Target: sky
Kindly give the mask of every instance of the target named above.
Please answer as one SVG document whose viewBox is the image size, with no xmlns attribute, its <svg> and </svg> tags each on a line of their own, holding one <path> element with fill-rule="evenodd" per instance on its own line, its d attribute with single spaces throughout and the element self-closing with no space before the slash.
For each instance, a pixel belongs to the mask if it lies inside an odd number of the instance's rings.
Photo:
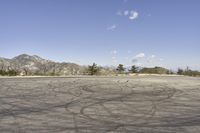
<svg viewBox="0 0 200 133">
<path fill-rule="evenodd" d="M 150 67 L 157 66 L 161 66 L 172 69 L 189 66 L 193 69 L 200 70 L 200 12 L 200 0 L 0 0 L 0 57 L 12 58 L 17 55 L 24 54 L 37 55 L 47 59 L 62 62 L 73 62 L 83 65 L 87 65 L 95 62 L 99 65 L 106 66 L 115 66 L 121 63 L 127 66 L 134 65 Z"/>
</svg>

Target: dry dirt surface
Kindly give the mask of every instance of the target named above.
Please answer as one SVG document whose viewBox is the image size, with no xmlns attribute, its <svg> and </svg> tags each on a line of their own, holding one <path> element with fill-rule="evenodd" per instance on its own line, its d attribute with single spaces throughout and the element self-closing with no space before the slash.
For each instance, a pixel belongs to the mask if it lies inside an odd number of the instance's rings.
<svg viewBox="0 0 200 133">
<path fill-rule="evenodd" d="M 150 76 L 144 77 L 94 77 L 50 78 L 46 77 L 28 78 L 0 78 L 0 132 L 3 133 L 200 133 L 200 78 L 184 77 Z"/>
</svg>

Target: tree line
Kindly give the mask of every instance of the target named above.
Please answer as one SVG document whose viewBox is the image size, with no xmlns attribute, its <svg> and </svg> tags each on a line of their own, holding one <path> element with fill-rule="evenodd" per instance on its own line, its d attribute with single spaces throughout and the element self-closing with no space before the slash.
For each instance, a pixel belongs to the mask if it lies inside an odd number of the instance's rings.
<svg viewBox="0 0 200 133">
<path fill-rule="evenodd" d="M 82 75 L 104 75 L 121 74 L 138 74 L 142 73 L 151 74 L 175 74 L 179 75 L 196 76 L 200 76 L 200 72 L 192 70 L 188 67 L 185 69 L 178 68 L 177 72 L 174 72 L 169 70 L 165 68 L 160 67 L 148 68 L 141 68 L 135 65 L 131 66 L 129 69 L 125 68 L 123 64 L 119 64 L 114 70 L 114 67 L 111 71 L 111 69 L 106 69 L 103 67 L 99 66 L 95 63 L 92 64 L 85 68 L 85 69 L 82 73 Z M 21 75 L 21 72 L 10 68 L 6 70 L 2 69 L 0 71 L 0 75 L 3 76 L 14 76 Z M 30 73 L 27 68 L 26 70 L 24 67 L 23 72 L 24 76 L 29 76 L 27 75 L 35 76 L 33 75 L 50 76 L 60 76 L 54 72 L 47 75 L 45 72 L 41 73 Z"/>
<path fill-rule="evenodd" d="M 191 70 L 188 66 L 186 69 L 184 69 L 178 68 L 177 74 L 180 75 L 194 76 L 200 76 L 200 72 L 198 71 Z"/>
<path fill-rule="evenodd" d="M 146 68 L 139 68 L 138 66 L 134 65 L 132 65 L 130 69 L 127 70 L 124 66 L 123 64 L 119 64 L 116 69 L 115 72 L 117 74 L 134 74 L 132 73 L 138 74 L 142 73 L 151 74 L 174 74 L 190 76 L 200 76 L 200 72 L 199 71 L 195 71 L 188 68 L 190 67 L 185 68 L 187 69 L 182 69 L 178 68 L 177 72 L 172 71 L 162 67 Z M 88 75 L 99 75 L 100 73 L 101 68 L 97 66 L 98 65 L 94 63 L 90 66 L 88 66 L 88 70 L 87 70 Z"/>
</svg>

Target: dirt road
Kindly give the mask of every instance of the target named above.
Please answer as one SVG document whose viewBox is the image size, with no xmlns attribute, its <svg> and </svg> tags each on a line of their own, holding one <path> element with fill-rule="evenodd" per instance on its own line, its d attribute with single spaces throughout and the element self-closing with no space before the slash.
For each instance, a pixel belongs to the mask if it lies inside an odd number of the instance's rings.
<svg viewBox="0 0 200 133">
<path fill-rule="evenodd" d="M 0 78 L 0 132 L 3 133 L 200 133 L 200 78 L 182 77 L 146 76 L 148 77 L 90 77 L 56 78 L 44 78 L 40 77 L 34 78 Z"/>
</svg>

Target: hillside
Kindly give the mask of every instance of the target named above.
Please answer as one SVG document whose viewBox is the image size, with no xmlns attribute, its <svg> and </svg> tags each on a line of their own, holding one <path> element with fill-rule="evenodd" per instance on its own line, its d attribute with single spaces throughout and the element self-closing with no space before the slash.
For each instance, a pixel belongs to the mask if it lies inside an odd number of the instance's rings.
<svg viewBox="0 0 200 133">
<path fill-rule="evenodd" d="M 169 70 L 165 68 L 159 67 L 156 67 L 152 68 L 142 68 L 140 71 L 140 73 L 144 73 L 157 74 L 169 74 Z"/>
<path fill-rule="evenodd" d="M 13 70 L 17 71 L 21 75 L 75 75 L 82 74 L 83 72 L 84 67 L 74 63 L 65 63 L 67 62 L 60 63 L 44 59 L 36 55 L 31 56 L 26 54 L 22 54 L 11 59 L 2 58 L 1 56 L 0 61 L 0 70 L 9 71 L 9 70 Z"/>
</svg>

